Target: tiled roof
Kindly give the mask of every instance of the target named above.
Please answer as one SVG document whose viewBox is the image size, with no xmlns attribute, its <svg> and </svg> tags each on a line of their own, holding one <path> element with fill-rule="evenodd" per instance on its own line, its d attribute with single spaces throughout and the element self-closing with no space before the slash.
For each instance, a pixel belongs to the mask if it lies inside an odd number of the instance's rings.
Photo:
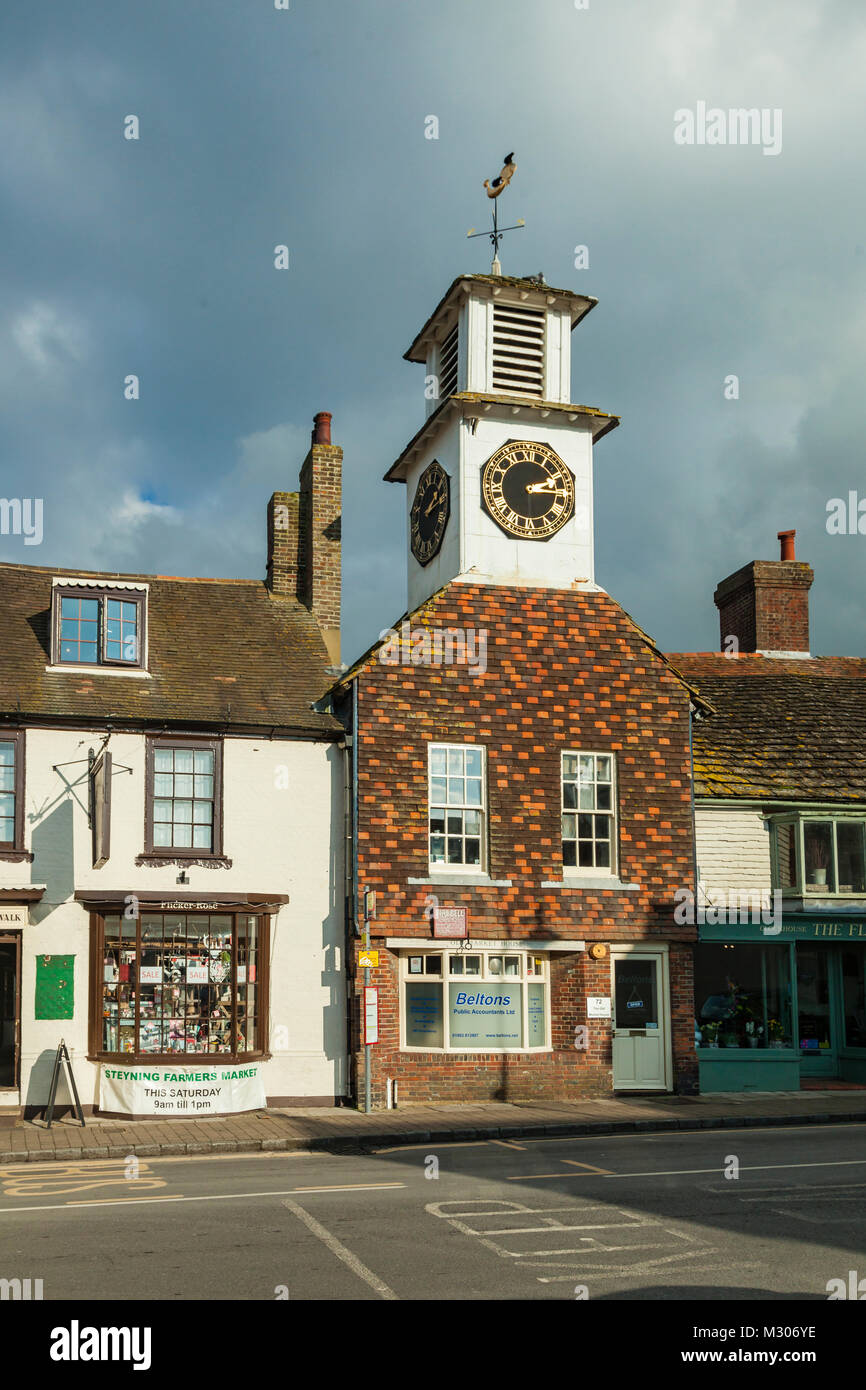
<svg viewBox="0 0 866 1390">
<path fill-rule="evenodd" d="M 694 734 L 695 795 L 707 797 L 839 802 L 866 800 L 866 659 L 835 657 L 779 659 L 746 653 L 732 658 L 720 653 L 668 654 L 669 661 L 714 707 L 713 717 L 696 722 Z"/>
<path fill-rule="evenodd" d="M 333 681 L 328 654 L 313 616 L 298 600 L 272 597 L 263 583 L 246 580 L 207 580 L 160 576 L 104 574 L 0 563 L 0 720 L 16 722 L 32 718 L 64 719 L 75 718 L 272 728 L 302 732 L 337 732 L 335 720 L 310 708 Z M 85 671 L 50 672 L 49 621 L 53 577 L 145 581 L 148 585 L 148 677 Z"/>
</svg>

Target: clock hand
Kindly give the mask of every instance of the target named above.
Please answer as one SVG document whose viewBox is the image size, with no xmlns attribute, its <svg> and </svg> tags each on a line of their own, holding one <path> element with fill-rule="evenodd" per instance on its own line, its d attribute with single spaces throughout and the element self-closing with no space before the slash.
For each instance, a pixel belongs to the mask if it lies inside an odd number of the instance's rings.
<svg viewBox="0 0 866 1390">
<path fill-rule="evenodd" d="M 437 493 L 429 505 L 425 510 L 425 516 L 430 514 L 430 512 L 441 502 L 441 494 Z"/>
<path fill-rule="evenodd" d="M 563 495 L 564 489 L 555 487 L 552 481 L 548 482 L 526 485 L 526 491 L 531 494 L 540 493 L 555 495 Z"/>
</svg>

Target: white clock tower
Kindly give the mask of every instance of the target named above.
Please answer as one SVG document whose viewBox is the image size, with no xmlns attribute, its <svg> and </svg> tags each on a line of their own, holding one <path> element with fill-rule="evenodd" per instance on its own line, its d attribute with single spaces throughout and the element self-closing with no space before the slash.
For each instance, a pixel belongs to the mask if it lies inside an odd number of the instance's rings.
<svg viewBox="0 0 866 1390">
<path fill-rule="evenodd" d="M 388 481 L 406 483 L 409 526 L 408 611 L 450 581 L 534 587 L 594 586 L 592 444 L 618 425 L 618 417 L 570 402 L 570 333 L 597 302 L 594 298 L 547 286 L 541 277 L 524 279 L 484 274 L 460 276 L 451 286 L 404 356 L 426 366 L 427 419 L 385 476 Z"/>
</svg>

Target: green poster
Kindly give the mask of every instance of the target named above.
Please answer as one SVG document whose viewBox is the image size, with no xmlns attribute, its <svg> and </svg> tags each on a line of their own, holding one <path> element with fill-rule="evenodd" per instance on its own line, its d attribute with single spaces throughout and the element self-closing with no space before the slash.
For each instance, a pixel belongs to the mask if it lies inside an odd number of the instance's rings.
<svg viewBox="0 0 866 1390">
<path fill-rule="evenodd" d="M 71 1019 L 74 1014 L 74 955 L 39 955 L 36 962 L 35 1019 Z"/>
</svg>

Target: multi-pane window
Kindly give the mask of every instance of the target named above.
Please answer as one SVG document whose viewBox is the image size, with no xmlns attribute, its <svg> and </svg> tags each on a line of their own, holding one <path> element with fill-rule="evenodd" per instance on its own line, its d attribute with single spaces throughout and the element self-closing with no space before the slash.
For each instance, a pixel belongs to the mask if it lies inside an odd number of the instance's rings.
<svg viewBox="0 0 866 1390">
<path fill-rule="evenodd" d="M 95 952 L 101 1012 L 95 1042 L 101 1053 L 148 1057 L 214 1054 L 247 1054 L 259 1051 L 266 1032 L 262 1016 L 265 1000 L 260 984 L 268 918 L 242 914 L 156 913 L 142 913 L 139 920 L 106 914 L 103 924 L 101 949 Z"/>
<path fill-rule="evenodd" d="M 7 850 L 17 847 L 22 831 L 21 799 L 23 791 L 21 784 L 23 742 L 20 734 L 4 737 L 0 733 L 0 847 Z"/>
<path fill-rule="evenodd" d="M 164 847 L 212 851 L 214 847 L 214 786 L 215 754 L 212 748 L 168 747 L 154 748 L 153 781 L 153 845 L 155 849 Z"/>
<path fill-rule="evenodd" d="M 774 853 L 774 886 L 792 894 L 823 896 L 827 895 L 848 896 L 866 894 L 866 820 L 854 818 L 808 818 L 804 816 L 792 816 L 776 820 L 773 825 Z"/>
<path fill-rule="evenodd" d="M 484 950 L 407 953 L 402 959 L 403 1046 L 409 1049 L 457 1051 L 521 1051 L 548 1048 L 549 988 L 547 961 L 529 951 Z"/>
<path fill-rule="evenodd" d="M 613 872 L 615 868 L 615 831 L 614 760 L 611 754 L 569 752 L 562 754 L 562 841 L 563 863 L 566 868 L 592 869 Z"/>
<path fill-rule="evenodd" d="M 429 752 L 429 811 L 430 861 L 432 865 L 441 864 L 481 867 L 483 852 L 484 800 L 483 748 L 472 745 L 431 745 Z"/>
<path fill-rule="evenodd" d="M 142 667 L 143 663 L 143 637 L 144 601 L 141 595 L 129 596 L 91 590 L 59 589 L 55 589 L 55 629 L 54 660 L 59 664 Z"/>
<path fill-rule="evenodd" d="M 95 664 L 98 660 L 100 604 L 97 598 L 61 597 L 60 658 L 62 662 Z"/>
</svg>

